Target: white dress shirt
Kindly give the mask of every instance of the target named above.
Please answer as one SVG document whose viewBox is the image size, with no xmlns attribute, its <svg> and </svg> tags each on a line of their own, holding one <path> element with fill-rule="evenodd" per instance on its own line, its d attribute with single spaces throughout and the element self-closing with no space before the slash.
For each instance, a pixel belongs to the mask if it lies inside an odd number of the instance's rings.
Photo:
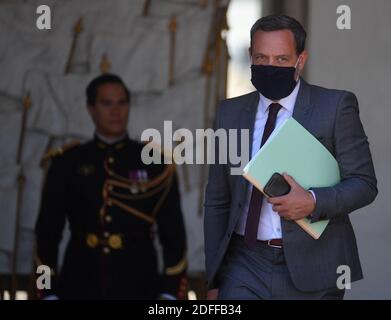
<svg viewBox="0 0 391 320">
<path fill-rule="evenodd" d="M 272 205 L 267 202 L 265 198 L 263 199 L 257 236 L 257 240 L 267 240 L 271 239 L 282 238 L 281 225 L 280 216 L 272 209 Z M 261 141 L 268 116 L 269 110 L 269 106 L 274 102 L 260 94 L 260 98 L 255 119 L 253 136 L 251 158 L 254 157 L 260 148 Z M 290 95 L 278 101 L 278 102 L 282 107 L 278 113 L 275 128 L 276 129 L 288 118 L 292 117 L 296 100 L 300 85 L 300 81 L 298 81 L 297 85 Z M 252 191 L 252 185 L 249 185 L 248 192 L 245 203 L 243 207 L 244 209 L 236 227 L 235 232 L 244 236 L 246 223 Z"/>
</svg>

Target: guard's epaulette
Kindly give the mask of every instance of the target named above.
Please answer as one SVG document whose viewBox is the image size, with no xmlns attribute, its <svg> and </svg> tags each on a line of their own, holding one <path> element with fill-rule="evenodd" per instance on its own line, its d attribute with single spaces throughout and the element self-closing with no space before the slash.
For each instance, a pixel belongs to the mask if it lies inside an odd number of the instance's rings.
<svg viewBox="0 0 391 320">
<path fill-rule="evenodd" d="M 41 163 L 43 164 L 55 157 L 62 155 L 67 151 L 81 144 L 81 141 L 79 140 L 74 140 L 70 142 L 63 145 L 62 146 L 49 149 L 44 156 Z"/>
</svg>

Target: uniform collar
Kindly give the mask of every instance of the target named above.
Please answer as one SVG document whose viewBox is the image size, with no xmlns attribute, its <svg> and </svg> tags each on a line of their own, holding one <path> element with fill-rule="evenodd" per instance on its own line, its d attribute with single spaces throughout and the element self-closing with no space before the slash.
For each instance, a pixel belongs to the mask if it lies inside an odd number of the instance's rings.
<svg viewBox="0 0 391 320">
<path fill-rule="evenodd" d="M 99 149 L 104 150 L 111 149 L 120 150 L 126 146 L 128 144 L 129 140 L 128 134 L 126 133 L 122 136 L 117 139 L 111 140 L 110 140 L 99 134 L 95 132 L 94 137 L 94 141 Z"/>
</svg>

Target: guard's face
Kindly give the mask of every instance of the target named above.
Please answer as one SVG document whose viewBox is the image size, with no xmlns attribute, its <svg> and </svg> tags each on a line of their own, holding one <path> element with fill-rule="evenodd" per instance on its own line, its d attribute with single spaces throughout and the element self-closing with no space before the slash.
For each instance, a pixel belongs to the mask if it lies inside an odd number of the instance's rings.
<svg viewBox="0 0 391 320">
<path fill-rule="evenodd" d="M 126 132 L 129 112 L 129 104 L 127 100 L 126 92 L 122 86 L 118 84 L 105 84 L 99 87 L 97 95 L 95 106 L 88 106 L 88 108 L 96 127 L 96 132 L 108 138 L 113 139 L 120 137 Z"/>
</svg>

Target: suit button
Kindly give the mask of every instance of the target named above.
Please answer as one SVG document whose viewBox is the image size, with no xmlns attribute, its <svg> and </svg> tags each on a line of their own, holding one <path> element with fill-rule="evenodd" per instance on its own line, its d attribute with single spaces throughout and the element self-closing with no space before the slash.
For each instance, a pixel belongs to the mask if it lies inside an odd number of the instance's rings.
<svg viewBox="0 0 391 320">
<path fill-rule="evenodd" d="M 104 232 L 104 237 L 107 238 L 108 238 L 110 234 L 108 232 Z"/>
<path fill-rule="evenodd" d="M 109 254 L 110 253 L 110 249 L 108 247 L 104 247 L 103 249 L 103 253 L 105 254 Z"/>
<path fill-rule="evenodd" d="M 242 204 L 240 202 L 238 205 L 238 208 L 242 208 Z"/>
<path fill-rule="evenodd" d="M 113 157 L 109 157 L 108 162 L 111 164 L 113 164 L 115 160 L 114 159 Z"/>
<path fill-rule="evenodd" d="M 112 219 L 110 215 L 106 215 L 105 218 L 105 220 L 107 223 L 111 223 L 112 221 Z"/>
</svg>

